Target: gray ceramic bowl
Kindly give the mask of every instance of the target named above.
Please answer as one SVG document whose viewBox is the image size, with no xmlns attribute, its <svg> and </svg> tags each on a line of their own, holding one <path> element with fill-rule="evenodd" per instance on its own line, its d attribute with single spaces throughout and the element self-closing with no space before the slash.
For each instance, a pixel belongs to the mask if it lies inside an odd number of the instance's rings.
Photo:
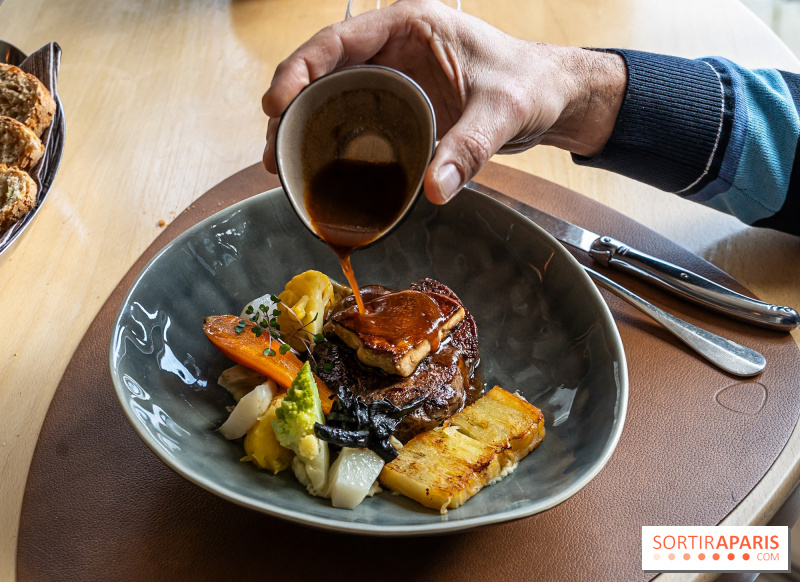
<svg viewBox="0 0 800 582">
<path fill-rule="evenodd" d="M 238 313 L 247 302 L 268 292 L 278 293 L 294 274 L 314 268 L 341 279 L 337 256 L 303 227 L 280 189 L 275 189 L 232 206 L 188 230 L 163 249 L 140 274 L 124 302 L 115 325 L 110 348 L 110 368 L 116 395 L 134 430 L 161 459 L 182 476 L 231 501 L 270 514 L 314 526 L 358 533 L 405 535 L 455 531 L 527 516 L 548 509 L 575 494 L 602 469 L 618 442 L 626 414 L 628 388 L 625 358 L 616 326 L 600 294 L 571 255 L 549 235 L 507 207 L 478 193 L 464 192 L 448 205 L 438 207 L 421 200 L 404 224 L 381 243 L 354 255 L 353 264 L 360 281 L 401 288 L 422 277 L 435 277 L 455 290 L 478 322 L 483 373 L 488 384 L 519 392 L 544 411 L 547 431 L 543 444 L 523 460 L 514 474 L 478 494 L 461 507 L 442 516 L 403 497 L 384 493 L 366 501 L 353 511 L 332 508 L 328 500 L 310 497 L 289 471 L 274 476 L 238 460 L 244 455 L 241 443 L 227 441 L 215 432 L 234 400 L 215 381 L 221 371 L 232 364 L 207 342 L 202 330 L 202 317 L 211 314 Z"/>
</svg>

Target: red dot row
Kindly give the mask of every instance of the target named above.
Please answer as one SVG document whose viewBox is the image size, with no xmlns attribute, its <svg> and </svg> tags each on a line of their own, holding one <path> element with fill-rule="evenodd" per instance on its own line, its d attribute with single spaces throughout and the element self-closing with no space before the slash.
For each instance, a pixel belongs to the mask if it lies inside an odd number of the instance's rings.
<svg viewBox="0 0 800 582">
<path fill-rule="evenodd" d="M 715 561 L 720 559 L 720 553 L 715 553 L 710 557 Z M 704 553 L 700 553 L 697 557 L 701 561 L 706 559 L 706 555 Z M 747 552 L 742 555 L 742 559 L 746 561 L 749 560 L 750 556 Z M 669 560 L 675 560 L 676 557 L 674 553 L 671 553 L 667 556 Z M 688 561 L 691 557 L 689 553 L 683 554 L 683 559 Z M 728 560 L 734 560 L 735 556 L 732 552 L 727 555 Z M 658 559 L 659 555 L 657 553 L 654 557 Z"/>
</svg>

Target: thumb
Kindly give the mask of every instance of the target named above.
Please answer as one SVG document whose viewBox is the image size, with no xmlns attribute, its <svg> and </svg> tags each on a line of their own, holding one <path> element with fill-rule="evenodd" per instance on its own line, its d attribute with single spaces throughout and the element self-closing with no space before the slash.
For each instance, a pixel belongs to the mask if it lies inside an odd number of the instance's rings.
<svg viewBox="0 0 800 582">
<path fill-rule="evenodd" d="M 444 204 L 454 197 L 464 184 L 472 178 L 489 160 L 492 155 L 507 141 L 506 130 L 499 121 L 500 116 L 491 114 L 486 108 L 474 103 L 468 106 L 458 121 L 445 135 L 440 141 L 424 178 L 424 190 L 428 199 L 435 204 Z"/>
</svg>

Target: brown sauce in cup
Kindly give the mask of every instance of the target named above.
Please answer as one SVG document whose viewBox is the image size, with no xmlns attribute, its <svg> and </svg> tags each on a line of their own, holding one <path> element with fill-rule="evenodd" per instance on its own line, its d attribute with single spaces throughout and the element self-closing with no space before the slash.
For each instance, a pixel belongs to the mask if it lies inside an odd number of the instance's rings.
<svg viewBox="0 0 800 582">
<path fill-rule="evenodd" d="M 313 175 L 306 188 L 305 201 L 311 223 L 319 236 L 337 253 L 344 273 L 354 293 L 360 314 L 366 312 L 350 260 L 352 252 L 371 243 L 381 236 L 401 215 L 410 195 L 405 168 L 398 162 L 378 163 L 337 158 Z"/>
</svg>

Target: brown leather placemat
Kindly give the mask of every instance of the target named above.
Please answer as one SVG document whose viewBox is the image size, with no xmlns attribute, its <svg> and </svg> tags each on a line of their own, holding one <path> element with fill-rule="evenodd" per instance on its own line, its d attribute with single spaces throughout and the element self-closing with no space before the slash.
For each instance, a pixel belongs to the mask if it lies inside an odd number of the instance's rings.
<svg viewBox="0 0 800 582">
<path fill-rule="evenodd" d="M 612 277 L 672 312 L 764 353 L 769 364 L 758 379 L 740 380 L 710 367 L 667 333 L 616 298 L 604 293 L 619 327 L 629 363 L 630 399 L 627 422 L 618 447 L 607 467 L 582 491 L 556 508 L 527 519 L 465 533 L 425 538 L 370 538 L 312 530 L 233 505 L 184 480 L 168 468 L 141 442 L 124 418 L 112 392 L 106 356 L 114 318 L 129 287 L 146 262 L 176 235 L 223 207 L 277 185 L 277 180 L 257 165 L 240 172 L 209 191 L 168 227 L 125 276 L 91 325 L 62 378 L 41 431 L 25 491 L 18 542 L 18 575 L 20 580 L 431 580 L 485 581 L 490 580 L 647 580 L 653 575 L 641 573 L 641 525 L 711 525 L 719 523 L 759 481 L 785 445 L 800 412 L 800 353 L 790 336 L 762 330 L 713 315 L 614 272 Z M 603 205 L 545 180 L 492 164 L 478 180 L 523 201 L 687 267 L 744 293 L 745 289 L 705 261 Z"/>
</svg>

